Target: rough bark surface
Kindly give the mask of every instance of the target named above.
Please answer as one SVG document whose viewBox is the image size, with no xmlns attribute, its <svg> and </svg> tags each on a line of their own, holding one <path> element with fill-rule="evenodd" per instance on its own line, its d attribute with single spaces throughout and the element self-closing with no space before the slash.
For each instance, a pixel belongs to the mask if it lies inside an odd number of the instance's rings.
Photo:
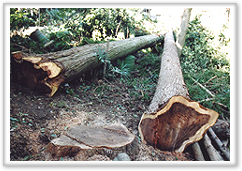
<svg viewBox="0 0 242 171">
<path fill-rule="evenodd" d="M 16 82 L 38 90 L 50 96 L 54 95 L 61 83 L 69 81 L 92 69 L 93 69 L 102 64 L 98 58 L 98 49 L 102 49 L 105 51 L 107 44 L 102 42 L 101 44 L 87 45 L 80 47 L 70 48 L 72 49 L 46 54 L 27 54 L 22 52 L 18 52 L 12 53 L 12 60 L 11 65 L 13 78 Z M 109 48 L 107 52 L 105 52 L 106 59 L 110 61 L 126 56 L 146 47 L 153 46 L 162 40 L 163 36 L 153 35 L 144 36 L 133 38 L 117 41 L 109 42 Z"/>
<path fill-rule="evenodd" d="M 176 44 L 175 44 L 173 35 L 172 31 L 169 31 L 165 36 L 164 52 L 163 52 L 161 60 L 161 64 L 159 78 L 157 85 L 156 91 L 149 107 L 149 111 L 147 112 L 155 112 L 159 107 L 163 105 L 172 97 L 176 95 L 181 95 L 185 97 L 189 97 L 189 94 L 183 78 L 179 57 L 178 56 Z"/>
</svg>

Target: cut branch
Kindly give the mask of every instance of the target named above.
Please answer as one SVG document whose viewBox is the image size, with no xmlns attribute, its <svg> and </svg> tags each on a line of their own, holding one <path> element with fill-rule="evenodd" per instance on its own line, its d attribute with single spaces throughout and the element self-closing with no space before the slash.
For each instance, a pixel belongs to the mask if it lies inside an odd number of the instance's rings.
<svg viewBox="0 0 242 171">
<path fill-rule="evenodd" d="M 190 78 L 198 85 L 203 89 L 209 94 L 213 97 L 215 97 L 215 95 L 205 87 L 193 78 L 189 75 L 187 76 Z"/>
<path fill-rule="evenodd" d="M 204 137 L 204 144 L 207 151 L 212 162 L 213 161 L 223 161 L 223 159 L 216 149 L 214 148 L 212 144 L 210 139 L 209 138 L 207 134 L 205 134 Z"/>
<path fill-rule="evenodd" d="M 203 154 L 199 145 L 198 142 L 195 142 L 192 146 L 193 151 L 195 159 L 199 161 L 205 161 Z"/>
<path fill-rule="evenodd" d="M 59 85 L 63 83 L 74 79 L 80 76 L 84 73 L 102 64 L 98 59 L 97 54 L 98 47 L 105 50 L 107 46 L 106 47 L 106 43 L 95 45 L 87 45 L 79 47 L 75 47 L 68 50 L 61 51 L 47 54 L 41 54 L 33 55 L 21 52 L 16 52 L 12 53 L 12 61 L 11 65 L 12 69 L 12 77 L 15 82 L 19 83 L 38 90 L 52 97 L 58 89 Z M 111 42 L 107 43 L 109 44 L 108 50 L 105 55 L 107 56 L 107 60 L 111 61 L 126 56 L 144 48 L 152 46 L 159 42 L 163 39 L 163 36 L 153 35 L 144 36 Z"/>
<path fill-rule="evenodd" d="M 187 76 L 190 78 L 198 85 L 203 89 L 214 98 L 215 98 L 215 95 L 209 90 L 200 83 L 193 78 L 189 75 Z M 219 102 L 214 102 L 221 106 L 227 109 L 229 108 L 225 105 Z M 213 99 L 209 99 L 207 100 L 203 100 L 206 101 L 211 100 Z"/>
<path fill-rule="evenodd" d="M 228 150 L 220 140 L 217 136 L 212 129 L 213 128 L 209 128 L 208 131 L 210 133 L 211 137 L 216 143 L 218 146 L 220 150 L 221 152 L 222 150 L 223 155 L 228 159 L 226 160 L 230 160 L 230 154 Z"/>
</svg>

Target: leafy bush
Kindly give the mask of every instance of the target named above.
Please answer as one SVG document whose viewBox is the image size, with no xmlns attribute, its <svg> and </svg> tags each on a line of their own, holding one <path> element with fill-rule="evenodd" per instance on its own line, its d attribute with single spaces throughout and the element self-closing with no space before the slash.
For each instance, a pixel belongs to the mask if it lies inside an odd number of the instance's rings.
<svg viewBox="0 0 242 171">
<path fill-rule="evenodd" d="M 19 51 L 33 50 L 35 53 L 42 54 L 44 53 L 42 48 L 39 43 L 38 43 L 27 37 L 23 37 L 19 35 L 15 35 L 10 38 L 10 48 L 11 52 Z M 30 51 L 26 51 L 28 52 Z"/>
<path fill-rule="evenodd" d="M 11 32 L 13 30 L 27 29 L 30 26 L 34 26 L 36 22 L 37 10 L 33 8 L 34 9 L 23 8 L 17 9 L 19 8 L 11 8 L 10 11 L 10 28 Z"/>
<path fill-rule="evenodd" d="M 45 26 L 45 30 L 41 30 L 50 40 L 54 40 L 54 43 L 42 52 L 43 53 L 56 51 L 68 49 L 72 47 L 80 46 L 89 43 L 96 43 L 96 41 L 103 41 L 108 37 L 112 39 L 117 37 L 117 33 L 121 31 L 124 33 L 124 37 L 126 38 L 130 36 L 130 34 L 139 35 L 149 34 L 148 33 L 143 26 L 144 21 L 151 21 L 150 18 L 143 14 L 142 9 L 136 8 L 132 9 L 120 8 L 42 8 L 38 9 L 32 8 L 24 8 L 20 9 L 11 9 L 11 15 L 10 13 L 11 22 L 10 26 L 11 30 L 22 30 L 22 31 L 30 26 L 34 26 L 38 25 L 41 27 Z M 34 46 L 31 46 L 31 50 L 36 53 L 39 53 L 39 48 L 35 49 Z M 142 15 L 142 20 L 136 20 L 135 17 L 137 15 Z M 133 12 L 132 15 L 130 14 L 131 10 Z M 24 37 L 22 38 L 28 39 L 28 37 Z"/>
</svg>

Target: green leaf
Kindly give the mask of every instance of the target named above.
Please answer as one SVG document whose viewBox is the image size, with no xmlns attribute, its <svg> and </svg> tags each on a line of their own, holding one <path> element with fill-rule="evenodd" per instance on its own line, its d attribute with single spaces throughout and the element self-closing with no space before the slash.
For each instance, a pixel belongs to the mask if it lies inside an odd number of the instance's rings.
<svg viewBox="0 0 242 171">
<path fill-rule="evenodd" d="M 11 117 L 10 116 L 10 120 L 13 121 L 19 122 L 19 120 L 15 118 Z"/>
</svg>

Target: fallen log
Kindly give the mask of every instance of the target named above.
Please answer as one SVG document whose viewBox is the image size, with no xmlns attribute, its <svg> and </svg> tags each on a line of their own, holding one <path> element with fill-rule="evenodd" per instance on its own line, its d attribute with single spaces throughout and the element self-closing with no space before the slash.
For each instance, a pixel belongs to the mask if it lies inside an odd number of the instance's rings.
<svg viewBox="0 0 242 171">
<path fill-rule="evenodd" d="M 163 39 L 163 36 L 155 35 L 147 35 L 145 36 L 138 37 L 117 41 L 109 42 L 109 47 L 107 52 L 105 52 L 106 47 L 107 47 L 106 43 L 87 45 L 79 47 L 75 47 L 67 50 L 45 54 L 29 54 L 21 52 L 13 52 L 11 56 L 11 71 L 13 80 L 18 83 L 29 87 L 37 90 L 49 96 L 53 96 L 58 89 L 58 88 L 62 83 L 67 82 L 74 79 L 78 77 L 82 74 L 102 64 L 102 63 L 98 57 L 100 49 L 104 51 L 106 60 L 111 61 L 126 56 L 144 48 L 152 46 L 159 42 Z"/>
<path fill-rule="evenodd" d="M 164 51 L 162 55 L 161 62 L 160 73 L 155 93 L 147 112 L 143 114 L 138 127 L 142 142 L 147 143 L 162 150 L 179 152 L 183 152 L 186 146 L 202 139 L 208 128 L 214 125 L 219 115 L 218 113 L 210 109 L 208 109 L 196 102 L 191 100 L 186 86 L 184 82 L 176 45 L 174 41 L 173 32 L 170 30 L 165 36 L 164 47 Z"/>
</svg>

